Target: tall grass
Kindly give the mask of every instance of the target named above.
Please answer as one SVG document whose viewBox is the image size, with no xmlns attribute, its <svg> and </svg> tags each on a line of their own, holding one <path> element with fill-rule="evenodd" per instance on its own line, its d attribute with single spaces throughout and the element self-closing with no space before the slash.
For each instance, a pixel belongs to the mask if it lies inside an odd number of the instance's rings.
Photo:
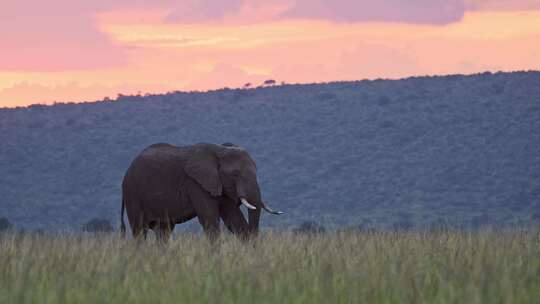
<svg viewBox="0 0 540 304">
<path fill-rule="evenodd" d="M 244 243 L 226 234 L 213 246 L 203 236 L 189 235 L 178 236 L 164 247 L 151 240 L 138 245 L 134 240 L 122 240 L 114 236 L 97 237 L 69 235 L 57 236 L 3 235 L 0 241 L 0 303 L 537 303 L 540 299 L 540 234 L 536 232 L 503 232 L 486 231 L 471 233 L 445 232 L 349 233 L 330 233 L 318 235 L 297 235 L 289 233 L 263 233 L 256 242 Z"/>
</svg>

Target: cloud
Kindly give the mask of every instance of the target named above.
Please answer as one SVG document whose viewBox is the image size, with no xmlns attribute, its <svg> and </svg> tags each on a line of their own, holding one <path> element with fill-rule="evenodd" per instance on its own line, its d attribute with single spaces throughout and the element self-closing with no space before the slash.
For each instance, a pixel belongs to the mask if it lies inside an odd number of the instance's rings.
<svg viewBox="0 0 540 304">
<path fill-rule="evenodd" d="M 536 0 L 465 0 L 466 9 L 470 11 L 519 11 L 536 10 L 540 10 L 540 1 Z"/>
<path fill-rule="evenodd" d="M 124 81 L 143 90 L 155 83 L 169 84 L 171 88 L 203 89 L 227 86 L 235 87 L 247 82 L 258 83 L 268 77 L 289 82 L 306 82 L 369 77 L 399 77 L 409 75 L 459 72 L 490 68 L 494 62 L 503 70 L 537 68 L 540 3 L 536 0 L 267 0 L 154 0 L 100 0 L 86 1 L 56 0 L 42 1 L 21 0 L 2 3 L 0 17 L 0 86 L 8 89 L 0 90 L 0 102 L 24 103 L 55 100 L 92 99 L 127 91 L 121 88 Z M 38 83 L 46 87 L 17 85 L 24 81 Z M 77 86 L 61 85 L 71 81 L 78 82 Z M 90 88 L 85 86 L 94 83 L 99 85 Z"/>
<path fill-rule="evenodd" d="M 266 22 L 287 19 L 311 19 L 344 22 L 393 22 L 442 25 L 461 20 L 466 11 L 493 11 L 540 10 L 540 1 L 536 0 L 187 0 L 183 1 L 165 0 L 148 1 L 140 0 L 117 0 L 113 1 L 101 0 L 85 1 L 57 0 L 43 1 L 22 0 L 4 2 L 0 11 L 0 69 L 10 71 L 56 71 L 111 68 L 127 64 L 127 45 L 115 40 L 102 30 L 98 16 L 113 12 L 119 21 L 122 16 L 137 11 L 138 20 L 143 20 L 158 9 L 163 12 L 159 20 L 153 20 L 152 24 L 191 24 L 214 23 L 234 24 Z"/>
<path fill-rule="evenodd" d="M 166 16 L 166 21 L 171 22 L 179 22 L 186 23 L 206 21 L 210 20 L 214 21 L 218 21 L 224 17 L 228 13 L 240 10 L 243 4 L 243 0 L 200 0 L 198 1 L 183 1 L 183 2 L 173 6 L 173 10 Z"/>
<path fill-rule="evenodd" d="M 395 22 L 429 24 L 448 24 L 459 20 L 463 17 L 465 10 L 465 6 L 462 0 L 297 0 L 295 5 L 281 16 L 285 18 L 325 19 L 344 22 Z"/>
<path fill-rule="evenodd" d="M 290 9 L 282 13 L 281 18 L 299 18 L 328 20 L 342 22 L 393 22 L 442 25 L 460 21 L 467 11 L 517 11 L 540 10 L 540 1 L 536 0 L 296 0 Z"/>
<path fill-rule="evenodd" d="M 21 0 L 3 3 L 0 12 L 0 69 L 7 71 L 56 71 L 111 68 L 124 65 L 127 61 L 126 47 L 112 40 L 106 33 L 101 30 L 98 18 L 99 14 L 110 12 L 124 12 L 134 11 L 147 12 L 153 10 L 164 10 L 168 13 L 163 21 L 188 23 L 195 22 L 217 21 L 229 11 L 239 10 L 244 0 L 190 0 L 186 1 L 158 0 L 152 2 L 140 0 L 123 0 L 109 1 L 103 0 L 83 1 L 57 0 L 43 1 Z"/>
</svg>

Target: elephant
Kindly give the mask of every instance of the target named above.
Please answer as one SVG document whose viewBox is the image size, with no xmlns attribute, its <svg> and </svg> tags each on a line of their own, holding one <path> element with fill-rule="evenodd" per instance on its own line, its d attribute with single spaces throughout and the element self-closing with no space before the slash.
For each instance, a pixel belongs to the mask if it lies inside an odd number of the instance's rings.
<svg viewBox="0 0 540 304">
<path fill-rule="evenodd" d="M 126 172 L 122 184 L 121 233 L 125 237 L 124 210 L 126 210 L 133 237 L 138 240 L 142 234 L 145 240 L 149 229 L 155 231 L 159 240 L 167 241 L 176 224 L 180 224 L 197 217 L 205 233 L 212 241 L 220 234 L 220 218 L 228 230 L 244 239 L 258 234 L 261 209 L 273 214 L 284 214 L 266 206 L 261 197 L 261 193 L 257 180 L 256 164 L 244 148 L 230 143 L 220 144 L 201 143 L 188 146 L 176 146 L 164 143 L 149 145 L 133 160 Z M 241 204 L 248 208 L 248 223 L 240 209 Z"/>
</svg>

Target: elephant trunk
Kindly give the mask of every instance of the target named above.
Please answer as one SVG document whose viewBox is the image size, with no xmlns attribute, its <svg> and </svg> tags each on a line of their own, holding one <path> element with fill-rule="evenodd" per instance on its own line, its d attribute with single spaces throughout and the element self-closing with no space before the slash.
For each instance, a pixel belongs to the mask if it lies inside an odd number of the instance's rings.
<svg viewBox="0 0 540 304">
<path fill-rule="evenodd" d="M 255 236 L 258 234 L 260 217 L 261 212 L 261 208 L 256 208 L 258 209 L 250 209 L 248 210 L 249 228 L 249 232 L 250 234 Z"/>
<path fill-rule="evenodd" d="M 265 205 L 265 204 L 262 200 L 259 186 L 255 179 L 250 179 L 241 183 L 237 184 L 237 194 L 239 198 L 241 203 L 248 208 L 248 218 L 249 232 L 252 236 L 258 234 L 261 211 L 263 209 L 268 212 L 272 214 L 284 214 L 280 211 L 275 211 Z M 245 189 L 249 189 L 252 191 L 245 191 Z"/>
<path fill-rule="evenodd" d="M 266 211 L 271 214 L 280 215 L 285 213 L 281 211 L 276 211 L 266 206 L 264 202 L 261 202 L 262 208 Z"/>
<path fill-rule="evenodd" d="M 250 235 L 256 235 L 259 229 L 260 215 L 263 204 L 261 199 L 261 195 L 259 186 L 255 178 L 243 179 L 242 182 L 237 184 L 237 194 L 241 203 L 248 209 L 248 231 Z"/>
</svg>

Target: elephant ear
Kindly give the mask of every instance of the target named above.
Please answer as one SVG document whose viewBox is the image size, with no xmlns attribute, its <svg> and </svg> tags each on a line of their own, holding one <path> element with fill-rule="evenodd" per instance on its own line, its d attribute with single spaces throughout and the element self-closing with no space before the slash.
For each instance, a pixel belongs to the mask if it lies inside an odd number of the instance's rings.
<svg viewBox="0 0 540 304">
<path fill-rule="evenodd" d="M 218 166 L 218 159 L 212 152 L 205 149 L 197 149 L 192 157 L 187 162 L 185 169 L 186 173 L 198 183 L 213 196 L 220 196 L 222 193 L 222 184 L 219 177 Z"/>
</svg>

